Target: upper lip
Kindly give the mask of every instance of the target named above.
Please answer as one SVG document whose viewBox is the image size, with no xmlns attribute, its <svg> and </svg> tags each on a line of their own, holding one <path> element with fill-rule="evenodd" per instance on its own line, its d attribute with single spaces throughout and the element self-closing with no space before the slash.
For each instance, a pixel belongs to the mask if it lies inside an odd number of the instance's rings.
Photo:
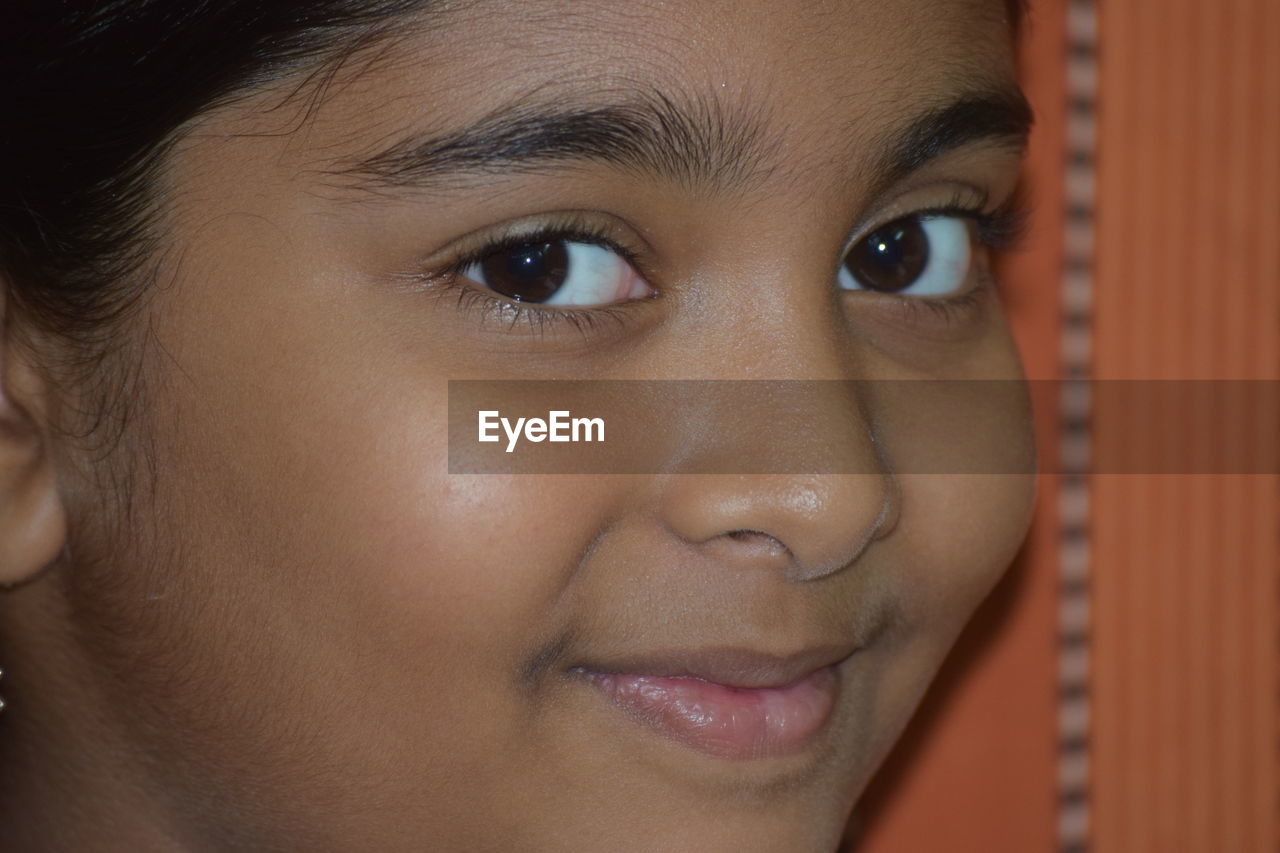
<svg viewBox="0 0 1280 853">
<path fill-rule="evenodd" d="M 858 649 L 851 644 L 810 646 L 799 653 L 783 655 L 737 647 L 707 647 L 689 650 L 669 650 L 578 666 L 573 669 L 594 674 L 624 674 L 659 677 L 680 677 L 695 678 L 731 687 L 748 688 L 776 688 L 791 685 L 821 669 L 841 663 Z"/>
</svg>

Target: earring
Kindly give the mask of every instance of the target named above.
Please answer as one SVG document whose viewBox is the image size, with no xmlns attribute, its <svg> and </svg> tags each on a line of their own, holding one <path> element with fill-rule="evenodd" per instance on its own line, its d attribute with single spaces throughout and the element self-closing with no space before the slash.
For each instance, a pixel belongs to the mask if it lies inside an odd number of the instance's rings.
<svg viewBox="0 0 1280 853">
<path fill-rule="evenodd" d="M 3 711 L 6 705 L 2 696 L 0 696 L 0 711 Z M 4 674 L 3 668 L 0 668 L 0 679 L 2 679 Z"/>
</svg>

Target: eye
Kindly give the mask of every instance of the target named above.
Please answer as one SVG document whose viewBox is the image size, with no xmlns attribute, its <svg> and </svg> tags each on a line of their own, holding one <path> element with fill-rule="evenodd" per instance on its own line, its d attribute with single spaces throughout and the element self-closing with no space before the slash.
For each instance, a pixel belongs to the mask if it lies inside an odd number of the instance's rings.
<svg viewBox="0 0 1280 853">
<path fill-rule="evenodd" d="M 873 231 L 852 248 L 839 269 L 838 282 L 842 289 L 920 296 L 936 296 L 953 294 L 961 291 L 969 277 L 972 254 L 972 238 L 969 218 L 960 216 L 924 216 L 919 214 L 896 220 Z"/>
<path fill-rule="evenodd" d="M 625 258 L 606 246 L 562 238 L 539 239 L 498 247 L 462 269 L 461 274 L 478 284 L 514 301 L 559 306 L 601 306 L 652 295 L 653 291 Z"/>
</svg>

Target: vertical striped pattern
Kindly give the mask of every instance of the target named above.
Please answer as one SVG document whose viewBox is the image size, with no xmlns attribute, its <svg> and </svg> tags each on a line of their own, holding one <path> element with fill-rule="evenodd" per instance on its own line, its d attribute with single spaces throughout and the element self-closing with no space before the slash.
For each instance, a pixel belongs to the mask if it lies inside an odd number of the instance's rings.
<svg viewBox="0 0 1280 853">
<path fill-rule="evenodd" d="M 1280 850 L 1277 753 L 1280 602 L 1280 496 L 1274 476 L 1119 476 L 1102 473 L 1091 480 L 1092 556 L 1090 836 L 1099 853 Z M 1270 0 L 1149 0 L 1100 4 L 1097 241 L 1092 364 L 1099 378 L 1151 379 L 1280 378 L 1280 4 Z M 1199 434 L 1210 435 L 1216 418 L 1231 417 L 1256 424 L 1256 440 L 1274 442 L 1280 428 L 1275 402 L 1257 401 L 1253 413 L 1181 412 L 1170 415 L 1204 425 Z M 1118 441 L 1121 428 L 1098 413 L 1093 420 L 1096 445 Z"/>
<path fill-rule="evenodd" d="M 1060 527 L 1059 572 L 1059 638 L 1058 779 L 1059 801 L 1057 828 L 1058 849 L 1066 853 L 1087 850 L 1089 835 L 1090 700 L 1089 691 L 1090 568 L 1089 489 L 1091 393 L 1087 380 L 1091 373 L 1092 276 L 1094 247 L 1095 159 L 1097 83 L 1097 22 L 1093 0 L 1071 0 L 1067 10 L 1067 80 L 1066 157 L 1064 187 L 1063 322 L 1061 342 L 1061 367 L 1066 380 L 1062 385 L 1058 511 Z"/>
</svg>

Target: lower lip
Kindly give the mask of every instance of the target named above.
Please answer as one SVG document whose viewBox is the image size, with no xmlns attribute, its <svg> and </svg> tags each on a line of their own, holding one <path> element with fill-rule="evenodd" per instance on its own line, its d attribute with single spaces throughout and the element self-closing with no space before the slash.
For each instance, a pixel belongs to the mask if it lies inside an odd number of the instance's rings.
<svg viewBox="0 0 1280 853">
<path fill-rule="evenodd" d="M 692 677 L 674 677 L 613 673 L 585 673 L 594 686 L 628 715 L 669 738 L 707 754 L 720 758 L 740 760 L 776 757 L 797 753 L 810 744 L 832 714 L 839 683 L 833 667 L 825 667 L 794 683 L 781 687 L 759 688 L 736 688 Z"/>
</svg>

